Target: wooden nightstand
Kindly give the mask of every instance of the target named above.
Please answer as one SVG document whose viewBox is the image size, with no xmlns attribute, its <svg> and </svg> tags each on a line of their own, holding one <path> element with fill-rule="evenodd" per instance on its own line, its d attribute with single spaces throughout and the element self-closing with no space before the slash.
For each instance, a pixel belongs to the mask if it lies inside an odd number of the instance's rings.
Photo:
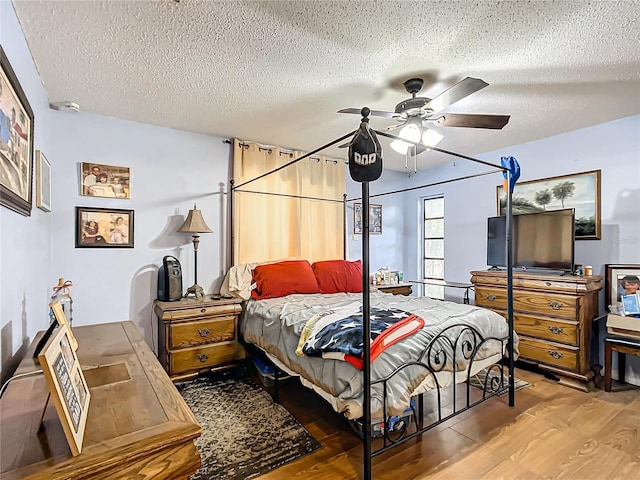
<svg viewBox="0 0 640 480">
<path fill-rule="evenodd" d="M 401 284 L 380 285 L 376 285 L 372 287 L 377 290 L 384 293 L 391 293 L 397 295 L 403 295 L 408 296 L 412 294 L 412 285 L 408 283 L 399 283 Z"/>
<path fill-rule="evenodd" d="M 154 311 L 158 318 L 158 359 L 173 381 L 193 376 L 203 371 L 212 370 L 219 370 L 232 367 L 246 356 L 243 347 L 237 342 L 237 331 L 238 317 L 242 309 L 241 305 L 242 299 L 236 297 L 225 299 L 214 300 L 209 294 L 202 299 L 188 298 L 173 302 L 156 301 Z"/>
</svg>

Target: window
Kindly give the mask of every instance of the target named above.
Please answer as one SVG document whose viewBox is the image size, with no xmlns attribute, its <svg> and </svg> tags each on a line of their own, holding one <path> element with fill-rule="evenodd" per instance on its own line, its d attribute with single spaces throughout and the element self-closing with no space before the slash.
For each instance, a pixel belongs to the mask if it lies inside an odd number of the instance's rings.
<svg viewBox="0 0 640 480">
<path fill-rule="evenodd" d="M 444 227 L 444 196 L 425 198 L 423 202 L 424 221 L 423 228 L 424 235 L 423 256 L 423 267 L 424 295 L 430 297 L 440 299 L 444 299 L 444 238 L 445 234 Z"/>
</svg>

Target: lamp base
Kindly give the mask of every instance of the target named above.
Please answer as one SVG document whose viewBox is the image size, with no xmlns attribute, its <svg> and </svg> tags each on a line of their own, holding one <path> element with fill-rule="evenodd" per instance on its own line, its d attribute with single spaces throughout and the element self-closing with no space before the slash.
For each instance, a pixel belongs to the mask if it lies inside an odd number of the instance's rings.
<svg viewBox="0 0 640 480">
<path fill-rule="evenodd" d="M 204 296 L 204 291 L 202 287 L 196 284 L 194 284 L 194 285 L 188 288 L 183 298 L 189 298 L 190 295 L 194 295 L 196 299 L 203 298 Z"/>
</svg>

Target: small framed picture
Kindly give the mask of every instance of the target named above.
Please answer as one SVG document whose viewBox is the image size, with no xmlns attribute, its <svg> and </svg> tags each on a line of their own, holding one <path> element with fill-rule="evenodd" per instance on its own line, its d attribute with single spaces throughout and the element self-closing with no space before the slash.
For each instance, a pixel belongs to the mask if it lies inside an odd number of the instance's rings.
<svg viewBox="0 0 640 480">
<path fill-rule="evenodd" d="M 36 206 L 42 210 L 47 212 L 51 212 L 51 166 L 45 155 L 40 150 L 36 150 Z"/>
<path fill-rule="evenodd" d="M 72 331 L 71 326 L 64 312 L 62 305 L 59 301 L 55 301 L 50 304 L 50 307 L 53 313 L 58 325 L 64 325 L 68 328 L 69 332 L 69 338 L 72 348 L 77 352 L 78 344 Z"/>
<path fill-rule="evenodd" d="M 619 305 L 622 301 L 622 295 L 633 295 L 640 292 L 640 264 L 605 264 L 605 304 L 607 308 L 612 305 Z"/>
<path fill-rule="evenodd" d="M 75 457 L 81 453 L 90 399 L 90 392 L 76 354 L 71 345 L 69 328 L 65 325 L 61 324 L 39 354 L 38 359 L 42 368 L 50 393 L 72 453 Z"/>
<path fill-rule="evenodd" d="M 81 195 L 99 197 L 130 199 L 130 169 L 126 167 L 92 163 L 81 163 Z"/>
<path fill-rule="evenodd" d="M 374 204 L 369 204 L 369 233 L 373 235 L 378 235 L 382 234 L 382 205 Z M 354 203 L 354 234 L 362 234 L 362 203 Z"/>
<path fill-rule="evenodd" d="M 76 207 L 76 232 L 75 248 L 105 248 L 109 247 L 120 248 L 134 248 L 134 210 L 85 207 Z"/>
</svg>

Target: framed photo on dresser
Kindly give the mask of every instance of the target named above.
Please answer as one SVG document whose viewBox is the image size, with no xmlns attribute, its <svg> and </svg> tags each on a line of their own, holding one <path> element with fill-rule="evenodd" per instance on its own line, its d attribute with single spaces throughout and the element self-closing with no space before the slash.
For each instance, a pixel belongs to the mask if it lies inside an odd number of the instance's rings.
<svg viewBox="0 0 640 480">
<path fill-rule="evenodd" d="M 75 457 L 81 453 L 90 399 L 90 392 L 74 349 L 71 342 L 71 334 L 66 324 L 61 324 L 44 347 L 38 357 L 41 366 L 50 392 L 50 398 L 54 405 L 61 423 L 72 453 Z"/>
</svg>

